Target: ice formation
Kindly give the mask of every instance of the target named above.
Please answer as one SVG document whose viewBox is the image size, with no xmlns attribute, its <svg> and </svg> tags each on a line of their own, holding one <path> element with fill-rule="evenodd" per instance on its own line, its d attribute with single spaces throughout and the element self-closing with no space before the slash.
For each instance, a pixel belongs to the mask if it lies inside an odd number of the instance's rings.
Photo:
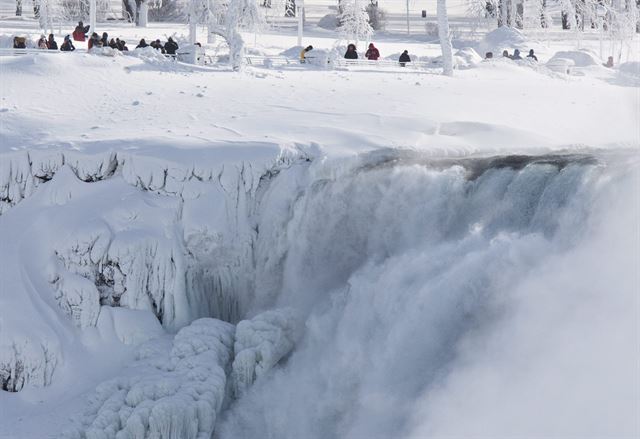
<svg viewBox="0 0 640 439">
<path fill-rule="evenodd" d="M 236 327 L 234 348 L 235 356 L 233 361 L 231 377 L 234 395 L 238 398 L 242 396 L 255 380 L 265 374 L 292 350 L 301 333 L 302 323 L 294 310 L 290 308 L 285 308 L 266 311 L 249 320 L 240 321 Z"/>
<path fill-rule="evenodd" d="M 210 439 L 225 396 L 226 378 L 233 347 L 233 325 L 215 319 L 206 318 L 197 320 L 177 333 L 169 351 L 163 348 L 162 340 L 155 340 L 141 346 L 137 362 L 131 366 L 132 374 L 103 383 L 97 388 L 81 424 L 65 434 L 65 438 L 104 439 L 160 438 L 165 439 Z"/>
</svg>

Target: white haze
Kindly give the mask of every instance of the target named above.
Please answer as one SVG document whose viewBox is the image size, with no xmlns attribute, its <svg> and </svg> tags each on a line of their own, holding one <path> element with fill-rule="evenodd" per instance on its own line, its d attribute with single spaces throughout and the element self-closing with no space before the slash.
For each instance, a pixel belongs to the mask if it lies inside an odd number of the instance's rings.
<svg viewBox="0 0 640 439">
<path fill-rule="evenodd" d="M 357 170 L 326 180 L 320 179 L 296 203 L 285 233 L 281 281 L 263 285 L 263 298 L 271 293 L 279 305 L 293 305 L 308 315 L 305 336 L 287 362 L 262 379 L 224 415 L 216 433 L 219 438 L 317 438 L 574 437 L 633 436 L 639 432 L 638 323 L 639 176 L 636 168 L 571 165 L 559 171 L 552 165 L 531 165 L 518 172 L 508 168 L 492 169 L 470 182 L 460 166 L 437 171 L 416 164 Z M 276 182 L 262 202 L 276 204 L 284 188 Z M 278 245 L 270 241 L 269 252 L 278 254 Z"/>
</svg>

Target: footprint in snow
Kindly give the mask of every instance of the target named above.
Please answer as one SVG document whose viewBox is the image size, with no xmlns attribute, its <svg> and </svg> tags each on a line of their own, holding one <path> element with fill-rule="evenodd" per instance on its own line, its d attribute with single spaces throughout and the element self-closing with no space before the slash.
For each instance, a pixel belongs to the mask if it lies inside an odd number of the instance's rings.
<svg viewBox="0 0 640 439">
<path fill-rule="evenodd" d="M 136 106 L 140 105 L 140 101 L 136 100 L 132 102 L 133 107 L 134 106 Z"/>
<path fill-rule="evenodd" d="M 197 93 L 196 96 L 199 97 L 204 97 L 204 94 L 200 93 Z"/>
</svg>

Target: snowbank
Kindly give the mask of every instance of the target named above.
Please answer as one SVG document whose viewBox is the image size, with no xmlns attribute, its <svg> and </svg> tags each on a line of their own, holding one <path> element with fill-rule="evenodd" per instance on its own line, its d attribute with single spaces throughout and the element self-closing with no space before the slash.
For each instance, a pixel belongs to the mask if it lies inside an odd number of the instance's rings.
<svg viewBox="0 0 640 439">
<path fill-rule="evenodd" d="M 329 30 L 334 30 L 337 28 L 338 24 L 338 18 L 336 14 L 327 14 L 321 18 L 318 22 L 317 26 L 324 29 Z"/>
<path fill-rule="evenodd" d="M 619 65 L 619 71 L 625 74 L 638 78 L 640 78 L 640 62 L 627 62 Z"/>
<path fill-rule="evenodd" d="M 572 61 L 575 67 L 586 67 L 598 65 L 598 66 L 602 64 L 602 61 L 598 58 L 596 54 L 589 50 L 583 49 L 584 50 L 564 51 L 560 51 L 555 53 L 548 63 L 554 63 L 558 60 L 568 60 Z"/>
<path fill-rule="evenodd" d="M 524 48 L 528 48 L 530 43 L 522 32 L 514 27 L 502 26 L 484 35 L 486 36 L 478 43 L 478 52 L 484 54 L 490 51 L 494 53 L 494 57 L 498 56 L 506 49 L 519 49 L 522 53 Z"/>
</svg>

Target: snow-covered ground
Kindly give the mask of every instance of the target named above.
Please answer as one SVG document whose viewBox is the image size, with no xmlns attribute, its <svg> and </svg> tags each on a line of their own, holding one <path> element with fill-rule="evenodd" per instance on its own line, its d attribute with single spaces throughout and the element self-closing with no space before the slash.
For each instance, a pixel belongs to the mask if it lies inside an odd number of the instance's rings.
<svg viewBox="0 0 640 439">
<path fill-rule="evenodd" d="M 611 70 L 600 65 L 598 35 L 588 35 L 579 43 L 556 31 L 517 40 L 520 50 L 535 48 L 539 64 L 498 59 L 460 66 L 453 77 L 396 67 L 318 68 L 314 66 L 250 67 L 238 74 L 224 66 L 199 67 L 168 61 L 150 51 L 132 54 L 45 53 L 0 57 L 0 384 L 13 392 L 0 392 L 0 438 L 105 437 L 223 438 L 436 437 L 635 437 L 640 435 L 639 318 L 640 212 L 640 76 L 633 64 Z M 440 50 L 423 35 L 405 36 L 399 27 L 374 38 L 384 58 L 408 49 L 413 56 L 434 61 Z M 289 51 L 297 39 L 292 28 L 245 36 L 251 53 L 269 56 Z M 152 24 L 146 29 L 104 24 L 104 31 L 133 40 L 186 34 L 184 25 Z M 455 49 L 512 50 L 512 41 L 497 33 L 454 39 Z M 334 33 L 310 25 L 304 42 L 329 51 L 336 43 Z M 1 35 L 35 34 L 32 22 L 3 20 Z M 545 65 L 560 51 L 577 62 L 569 76 Z M 640 60 L 637 40 L 626 49 L 622 63 Z M 458 53 L 460 62 L 474 61 L 466 50 Z"/>
</svg>

